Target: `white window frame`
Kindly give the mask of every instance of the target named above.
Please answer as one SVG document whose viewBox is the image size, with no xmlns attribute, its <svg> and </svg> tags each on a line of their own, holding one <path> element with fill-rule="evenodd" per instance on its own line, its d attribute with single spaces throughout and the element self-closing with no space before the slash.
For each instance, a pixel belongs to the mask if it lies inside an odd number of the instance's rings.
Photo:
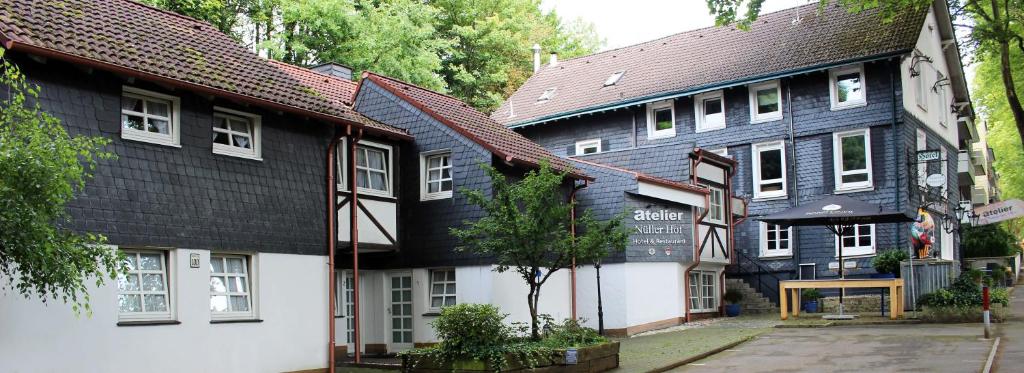
<svg viewBox="0 0 1024 373">
<path fill-rule="evenodd" d="M 726 128 L 726 104 L 724 98 L 723 91 L 719 90 L 700 94 L 694 96 L 695 116 L 695 132 L 703 132 L 716 130 Z M 721 107 L 721 120 L 708 121 L 704 112 L 704 101 L 710 99 L 719 99 Z"/>
<path fill-rule="evenodd" d="M 918 74 L 916 77 L 911 77 L 914 79 L 915 99 L 916 104 L 923 112 L 928 112 L 928 93 L 925 70 L 929 66 L 923 63 L 919 63 Z"/>
<path fill-rule="evenodd" d="M 782 110 L 783 106 L 781 90 L 781 86 L 778 80 L 774 80 L 772 81 L 754 84 L 748 86 L 750 106 L 750 116 L 752 124 L 781 120 L 783 117 Z M 767 113 L 762 114 L 758 113 L 757 92 L 763 90 L 770 89 L 775 88 L 778 100 L 778 111 Z"/>
<path fill-rule="evenodd" d="M 705 220 L 709 223 L 725 225 L 725 198 L 724 189 L 717 187 L 704 185 L 709 189 L 709 207 L 708 205 L 709 210 Z M 716 194 L 718 197 L 718 201 L 716 204 Z"/>
<path fill-rule="evenodd" d="M 649 140 L 673 137 L 676 135 L 676 130 L 677 126 L 674 105 L 674 101 L 670 99 L 667 100 L 649 103 L 648 102 L 646 110 L 647 116 L 647 126 L 648 138 Z M 670 110 L 672 126 L 670 129 L 656 130 L 655 116 L 655 112 L 666 108 Z"/>
<path fill-rule="evenodd" d="M 872 157 L 870 128 L 864 128 L 855 130 L 833 133 L 833 157 L 835 192 L 849 192 L 869 190 L 873 189 L 873 178 Z M 866 168 L 862 170 L 845 171 L 842 169 L 843 165 L 842 152 L 842 139 L 848 137 L 853 137 L 860 136 L 864 137 L 865 143 L 865 158 Z M 844 183 L 842 177 L 846 175 L 864 174 L 867 173 L 867 181 Z"/>
<path fill-rule="evenodd" d="M 348 301 L 354 299 L 354 277 L 352 272 L 347 270 L 337 270 L 335 273 L 336 286 L 335 287 L 335 318 L 346 318 L 346 343 L 353 343 L 354 329 L 354 301 Z"/>
<path fill-rule="evenodd" d="M 707 271 L 695 270 L 690 272 L 690 278 L 687 279 L 690 292 L 690 299 L 687 300 L 690 306 L 690 312 L 694 313 L 717 312 L 719 303 L 719 284 L 717 272 L 711 271 Z M 712 308 L 704 308 L 705 302 L 704 301 L 710 299 Z M 711 285 L 706 284 L 703 280 L 711 278 Z M 694 306 L 695 299 L 699 307 Z"/>
<path fill-rule="evenodd" d="M 128 294 L 139 294 L 141 305 L 145 310 L 145 294 L 165 295 L 167 303 L 167 311 L 153 312 L 121 312 L 119 303 L 117 305 L 118 321 L 124 322 L 151 321 L 168 321 L 176 319 L 176 304 L 177 298 L 175 282 L 176 278 L 175 274 L 174 251 L 168 250 L 155 250 L 124 248 L 119 250 L 126 255 L 135 255 L 137 267 L 140 259 L 140 254 L 157 254 L 161 255 L 163 270 L 161 271 L 136 269 L 128 274 L 137 274 L 139 278 L 139 291 L 129 291 Z M 142 274 L 159 274 L 164 275 L 165 287 L 165 292 L 155 292 L 142 290 L 143 286 Z M 116 300 L 123 294 L 119 284 Z"/>
<path fill-rule="evenodd" d="M 866 106 L 867 102 L 867 85 L 863 65 L 862 64 L 833 69 L 829 70 L 829 86 L 830 92 L 831 110 L 838 110 Z M 855 72 L 860 75 L 860 79 L 862 94 L 861 100 L 842 102 L 838 102 L 838 93 L 837 76 Z"/>
<path fill-rule="evenodd" d="M 385 197 L 393 197 L 394 174 L 394 150 L 393 146 L 385 144 L 363 140 L 357 144 L 357 151 L 364 146 L 386 151 L 386 168 L 387 172 L 386 179 L 388 188 L 388 192 L 362 187 L 358 187 L 358 192 L 363 194 L 380 196 Z M 348 162 L 347 158 L 349 154 L 347 150 L 347 140 L 338 146 L 339 152 L 337 157 L 339 163 L 338 188 L 339 191 L 348 191 Z"/>
<path fill-rule="evenodd" d="M 781 141 L 766 142 L 752 145 L 752 165 L 753 191 L 754 199 L 763 199 L 786 198 L 788 189 L 787 174 L 787 164 L 785 142 Z M 761 151 L 779 150 L 781 155 L 781 168 L 782 172 L 781 183 L 782 183 L 781 190 L 777 191 L 761 192 L 760 188 L 762 184 L 772 183 L 776 183 L 778 179 L 764 180 L 760 180 L 761 174 Z"/>
<path fill-rule="evenodd" d="M 434 200 L 452 198 L 454 187 L 454 168 L 452 162 L 452 153 L 450 149 L 439 150 L 421 153 L 420 160 L 420 171 L 421 181 L 420 185 L 421 197 L 421 201 Z M 452 182 L 452 190 L 441 190 L 441 185 L 438 192 L 428 192 L 430 183 L 434 182 L 443 185 L 444 180 Z M 448 157 L 448 165 L 433 169 L 429 167 L 429 160 L 436 157 Z M 436 170 L 441 171 L 442 178 L 434 181 L 429 180 L 429 171 Z M 443 176 L 443 169 L 449 169 L 449 178 L 445 179 Z"/>
<path fill-rule="evenodd" d="M 615 85 L 623 76 L 626 71 L 624 70 L 620 70 L 611 74 L 606 80 L 603 85 L 605 87 Z"/>
<path fill-rule="evenodd" d="M 436 313 L 440 311 L 444 306 L 445 301 L 449 298 L 455 299 L 455 304 L 458 304 L 457 287 L 458 279 L 456 271 L 454 268 L 435 268 L 428 270 L 427 306 L 428 312 Z M 440 294 L 435 294 L 433 290 L 435 283 L 442 285 L 447 289 L 448 284 L 454 285 L 456 288 L 456 293 L 449 293 L 445 292 Z M 454 277 L 454 281 L 447 281 L 447 274 L 444 281 L 435 282 L 434 275 L 437 272 L 451 272 Z M 435 297 L 440 297 L 442 300 L 442 306 L 438 307 L 433 307 L 433 301 Z"/>
<path fill-rule="evenodd" d="M 579 155 L 594 154 L 602 152 L 601 139 L 597 137 L 597 139 L 582 140 L 575 143 L 575 155 Z M 593 153 L 584 153 L 584 150 L 588 148 L 594 148 L 597 150 Z"/>
<path fill-rule="evenodd" d="M 167 101 L 169 113 L 168 123 L 170 130 L 168 134 L 162 134 L 128 128 L 124 126 L 123 118 L 121 119 L 120 126 L 121 138 L 124 139 L 145 142 L 160 145 L 175 147 L 180 147 L 180 98 L 173 96 L 128 86 L 122 86 L 122 90 L 121 101 L 126 97 L 138 99 L 154 101 Z M 152 117 L 156 118 L 165 119 L 154 115 L 127 110 L 121 107 L 119 112 L 122 116 L 126 114 L 148 118 Z"/>
<path fill-rule="evenodd" d="M 249 311 L 219 311 L 210 310 L 211 320 L 247 320 L 256 319 L 258 314 L 258 288 L 258 260 L 257 255 L 219 252 L 211 252 L 209 258 L 211 262 L 215 257 L 222 258 L 225 270 L 227 267 L 226 258 L 239 258 L 243 260 L 243 266 L 246 272 L 244 277 L 247 282 L 248 290 L 244 295 L 248 296 L 249 306 Z M 208 278 L 219 277 L 243 277 L 235 273 L 214 273 L 211 268 Z M 231 295 L 243 295 L 243 292 L 226 292 L 221 294 L 228 297 L 227 302 L 230 307 L 230 298 Z M 212 303 L 212 296 L 219 293 L 214 293 L 211 288 L 210 293 L 210 300 Z"/>
<path fill-rule="evenodd" d="M 261 116 L 255 114 L 239 111 L 217 106 L 214 106 L 214 119 L 225 118 L 237 120 L 248 120 L 251 132 L 249 135 L 251 143 L 250 149 L 246 149 L 234 146 L 216 143 L 211 140 L 213 153 L 218 154 L 261 161 Z M 221 129 L 211 126 L 211 131 L 225 133 L 230 137 L 236 131 L 232 131 Z"/>
<path fill-rule="evenodd" d="M 851 247 L 843 246 L 843 255 L 844 259 L 861 256 L 870 256 L 876 254 L 876 234 L 877 232 L 875 224 L 858 224 L 851 228 L 857 236 L 854 238 L 856 245 Z M 871 226 L 871 231 L 870 235 L 871 243 L 869 246 L 864 246 L 860 245 L 860 226 Z M 834 235 L 835 256 L 838 258 L 839 243 L 840 237 Z"/>
<path fill-rule="evenodd" d="M 949 103 L 947 100 L 947 95 L 946 86 L 936 86 L 936 98 L 938 102 L 937 108 L 939 116 L 939 124 L 943 127 L 948 127 L 949 115 L 950 112 L 949 107 Z M 942 73 L 937 71 L 936 82 L 939 82 L 946 77 Z"/>
<path fill-rule="evenodd" d="M 769 257 L 792 257 L 793 237 L 793 231 L 792 226 L 783 229 L 777 225 L 760 222 L 759 226 L 760 238 L 760 257 L 768 258 Z M 769 225 L 773 226 L 776 233 L 776 237 L 774 245 L 769 245 L 768 238 Z M 787 249 L 781 249 L 779 234 L 784 231 L 787 232 Z M 773 248 L 769 246 L 775 246 Z"/>
</svg>

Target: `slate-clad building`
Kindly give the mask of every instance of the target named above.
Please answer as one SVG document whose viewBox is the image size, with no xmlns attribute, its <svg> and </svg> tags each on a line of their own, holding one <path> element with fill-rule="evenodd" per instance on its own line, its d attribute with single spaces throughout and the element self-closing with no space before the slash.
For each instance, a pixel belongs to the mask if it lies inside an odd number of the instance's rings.
<svg viewBox="0 0 1024 373">
<path fill-rule="evenodd" d="M 730 26 L 699 29 L 583 57 L 537 65 L 533 76 L 496 111 L 491 117 L 561 156 L 658 176 L 673 181 L 689 181 L 689 154 L 697 148 L 736 160 L 729 192 L 749 201 L 749 218 L 735 227 L 736 257 L 731 259 L 738 276 L 749 279 L 751 271 L 767 271 L 780 278 L 825 278 L 838 276 L 837 240 L 825 227 L 778 227 L 760 223 L 755 217 L 838 193 L 912 213 L 923 207 L 934 218 L 934 229 L 928 232 L 933 257 L 955 261 L 959 256 L 957 237 L 941 224 L 959 202 L 971 200 L 973 177 L 968 176 L 974 131 L 974 117 L 946 3 L 937 2 L 883 23 L 875 9 L 853 14 L 834 2 L 823 7 L 813 4 L 762 15 L 746 32 Z M 866 276 L 874 273 L 869 260 L 880 251 L 889 248 L 907 249 L 910 233 L 908 224 L 859 225 L 845 239 L 847 275 Z M 938 161 L 916 163 L 918 151 L 939 151 Z M 763 295 L 777 299 L 777 291 L 765 290 Z M 936 185 L 928 187 L 925 181 L 930 174 Z M 637 260 L 627 257 L 622 260 L 628 265 Z"/>
</svg>

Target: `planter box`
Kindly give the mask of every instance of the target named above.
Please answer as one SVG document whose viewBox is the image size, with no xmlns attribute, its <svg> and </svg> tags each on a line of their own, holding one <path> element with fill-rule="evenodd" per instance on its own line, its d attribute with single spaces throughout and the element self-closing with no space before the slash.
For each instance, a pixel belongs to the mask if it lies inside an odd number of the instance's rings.
<svg viewBox="0 0 1024 373">
<path fill-rule="evenodd" d="M 577 349 L 577 363 L 573 365 L 565 364 L 567 350 L 556 350 L 550 357 L 538 359 L 536 367 L 530 368 L 528 363 L 514 356 L 506 356 L 507 364 L 501 371 L 506 372 L 563 373 L 594 373 L 607 371 L 619 367 L 619 342 L 610 342 L 604 344 L 585 347 Z M 420 360 L 413 369 L 409 357 L 403 357 L 402 371 L 407 372 L 438 373 L 464 373 L 493 372 L 497 370 L 478 360 L 464 361 L 458 361 L 447 363 L 436 361 Z"/>
</svg>

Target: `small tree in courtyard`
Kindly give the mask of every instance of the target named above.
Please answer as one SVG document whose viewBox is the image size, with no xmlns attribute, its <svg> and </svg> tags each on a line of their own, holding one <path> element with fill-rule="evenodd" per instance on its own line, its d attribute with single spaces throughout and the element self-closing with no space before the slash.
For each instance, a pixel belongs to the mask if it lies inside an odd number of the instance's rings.
<svg viewBox="0 0 1024 373">
<path fill-rule="evenodd" d="M 57 118 L 43 111 L 38 104 L 39 88 L 28 82 L 18 68 L 3 57 L 4 49 L 0 48 L 0 289 L 10 287 L 26 297 L 37 296 L 45 302 L 50 299 L 71 303 L 76 312 L 83 306 L 89 311 L 87 281 L 95 277 L 97 286 L 101 285 L 104 277 L 115 278 L 120 265 L 116 252 L 100 245 L 105 241 L 102 236 L 72 232 L 62 226 L 70 219 L 64 207 L 81 188 L 100 158 L 112 158 L 113 154 L 102 150 L 109 140 L 100 137 L 70 136 Z"/>
<path fill-rule="evenodd" d="M 542 285 L 557 271 L 571 266 L 574 258 L 579 263 L 590 262 L 604 257 L 612 250 L 623 251 L 628 239 L 628 233 L 619 217 L 606 221 L 596 221 L 588 210 L 578 215 L 576 238 L 571 233 L 571 212 L 575 204 L 568 201 L 562 187 L 565 175 L 552 170 L 546 162 L 538 170 L 528 172 L 522 180 L 510 181 L 492 166 L 483 166 L 492 181 L 493 195 L 487 195 L 481 190 L 462 190 L 470 202 L 481 207 L 486 214 L 477 221 L 467 222 L 465 228 L 451 228 L 451 233 L 463 243 L 457 250 L 493 256 L 496 261 L 496 271 L 502 273 L 511 269 L 518 273 L 529 286 L 527 299 L 531 318 L 531 332 L 533 339 L 539 339 L 538 304 Z"/>
</svg>

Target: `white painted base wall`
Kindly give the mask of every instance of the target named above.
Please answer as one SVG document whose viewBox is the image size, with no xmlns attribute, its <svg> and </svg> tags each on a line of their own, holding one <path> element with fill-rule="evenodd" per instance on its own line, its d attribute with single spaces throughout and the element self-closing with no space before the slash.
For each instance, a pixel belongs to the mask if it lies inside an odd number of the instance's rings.
<svg viewBox="0 0 1024 373">
<path fill-rule="evenodd" d="M 258 313 L 259 323 L 210 324 L 209 297 L 209 250 L 172 250 L 173 266 L 170 272 L 178 325 L 117 326 L 117 283 L 109 280 L 102 288 L 91 288 L 93 315 L 76 317 L 69 306 L 58 302 L 45 305 L 37 299 L 26 299 L 8 290 L 0 294 L 0 372 L 276 372 L 326 367 L 327 356 L 327 268 L 325 256 L 273 254 L 257 253 Z M 201 268 L 189 268 L 190 253 L 201 254 Z"/>
<path fill-rule="evenodd" d="M 623 263 L 603 265 L 601 269 L 601 290 L 605 329 L 621 329 L 669 319 L 685 317 L 685 264 L 672 262 L 662 263 Z M 578 316 L 586 319 L 586 327 L 598 328 L 596 272 L 592 266 L 580 268 L 577 275 L 578 307 Z"/>
</svg>

